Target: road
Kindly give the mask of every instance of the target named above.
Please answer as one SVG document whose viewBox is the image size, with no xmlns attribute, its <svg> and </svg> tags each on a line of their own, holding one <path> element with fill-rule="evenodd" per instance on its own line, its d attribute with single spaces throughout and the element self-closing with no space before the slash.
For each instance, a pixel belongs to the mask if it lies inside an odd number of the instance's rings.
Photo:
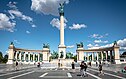
<svg viewBox="0 0 126 79">
<path fill-rule="evenodd" d="M 33 67 L 31 68 L 27 68 L 18 70 L 4 71 L 2 72 L 1 70 L 0 75 L 0 79 L 84 79 L 82 78 L 87 79 L 126 79 L 126 74 L 121 73 L 117 72 L 110 71 L 104 70 L 104 75 L 98 76 L 98 70 L 94 68 L 90 68 L 90 66 L 87 70 L 87 72 L 88 76 L 86 77 L 81 77 L 80 74 L 80 70 L 78 69 L 76 69 L 74 73 L 71 69 L 65 68 L 41 68 Z"/>
</svg>

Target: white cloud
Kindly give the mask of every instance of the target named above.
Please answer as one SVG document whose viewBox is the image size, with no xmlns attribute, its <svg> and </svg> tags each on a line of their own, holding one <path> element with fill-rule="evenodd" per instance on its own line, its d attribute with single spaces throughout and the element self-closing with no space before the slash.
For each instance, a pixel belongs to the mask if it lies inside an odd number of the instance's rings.
<svg viewBox="0 0 126 79">
<path fill-rule="evenodd" d="M 0 13 L 0 30 L 6 30 L 10 32 L 14 32 L 14 28 L 16 24 L 15 22 L 11 22 L 10 19 L 6 14 Z"/>
<path fill-rule="evenodd" d="M 67 5 L 69 2 L 69 0 L 30 0 L 32 1 L 31 10 L 32 10 L 38 13 L 42 13 L 46 15 L 52 14 L 50 15 L 58 16 L 58 14 L 59 16 L 58 11 L 59 6 L 60 8 L 59 3 L 61 3 L 65 2 Z"/>
<path fill-rule="evenodd" d="M 32 27 L 36 27 L 36 25 L 32 24 Z"/>
<path fill-rule="evenodd" d="M 74 48 L 76 46 L 72 45 L 71 46 L 67 46 L 67 48 Z"/>
<path fill-rule="evenodd" d="M 94 45 L 90 44 L 86 45 L 90 48 L 88 49 L 101 48 L 111 47 L 115 44 L 113 43 L 104 45 L 100 46 L 96 45 L 98 44 Z M 126 50 L 126 38 L 122 39 L 124 40 L 119 40 L 117 41 L 117 45 L 119 45 L 121 50 Z M 96 42 L 100 42 L 102 41 L 98 41 Z"/>
<path fill-rule="evenodd" d="M 94 43 L 108 43 L 107 39 L 106 41 L 98 40 L 94 40 Z"/>
<path fill-rule="evenodd" d="M 90 48 L 94 46 L 91 44 L 86 45 Z"/>
<path fill-rule="evenodd" d="M 50 23 L 52 26 L 57 28 L 60 29 L 60 20 L 57 18 L 53 18 L 51 22 Z M 64 26 L 66 29 L 66 24 L 68 21 L 67 22 L 66 18 L 64 18 Z"/>
<path fill-rule="evenodd" d="M 14 41 L 15 43 L 20 44 L 21 44 L 19 41 L 15 40 Z"/>
<path fill-rule="evenodd" d="M 90 35 L 89 37 L 98 39 L 103 38 L 109 35 L 108 33 L 107 33 L 103 35 L 95 34 Z"/>
<path fill-rule="evenodd" d="M 33 19 L 29 16 L 24 15 L 21 11 L 18 10 L 17 5 L 16 7 L 17 2 L 8 2 L 10 3 L 6 5 L 8 6 L 12 9 L 7 11 L 9 12 L 8 13 L 10 14 L 10 19 L 14 22 L 16 21 L 13 19 L 17 18 L 21 19 L 25 21 L 28 21 L 31 25 L 32 27 L 36 27 L 35 23 L 34 25 L 33 23 Z"/>
<path fill-rule="evenodd" d="M 117 44 L 122 47 L 126 47 L 126 38 L 122 39 L 124 40 L 119 40 L 118 39 Z"/>
<path fill-rule="evenodd" d="M 74 24 L 70 27 L 68 27 L 72 30 L 74 29 L 77 30 L 83 28 L 84 28 L 88 27 L 84 24 Z"/>
<path fill-rule="evenodd" d="M 11 2 L 10 0 L 9 4 L 6 5 L 10 7 L 10 8 L 17 9 L 16 4 L 18 3 L 16 2 Z"/>
<path fill-rule="evenodd" d="M 32 33 L 30 31 L 26 31 L 27 35 L 28 34 Z"/>
<path fill-rule="evenodd" d="M 31 22 L 33 22 L 33 19 L 31 17 L 24 15 L 23 14 L 23 13 L 18 10 L 8 10 L 9 14 L 10 12 L 11 17 L 9 18 L 14 19 L 15 19 L 15 16 L 22 19 L 23 20 Z"/>
</svg>

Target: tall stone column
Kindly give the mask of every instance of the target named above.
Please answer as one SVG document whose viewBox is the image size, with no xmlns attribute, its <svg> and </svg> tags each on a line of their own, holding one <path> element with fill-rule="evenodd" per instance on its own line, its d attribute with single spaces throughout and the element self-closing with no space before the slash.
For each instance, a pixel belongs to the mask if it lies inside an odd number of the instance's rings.
<svg viewBox="0 0 126 79">
<path fill-rule="evenodd" d="M 99 52 L 96 52 L 97 62 L 99 58 L 98 53 Z"/>
<path fill-rule="evenodd" d="M 101 54 L 101 61 L 103 61 L 103 55 L 104 51 L 102 51 Z"/>
<path fill-rule="evenodd" d="M 21 51 L 19 54 L 19 59 L 21 62 Z"/>
<path fill-rule="evenodd" d="M 26 62 L 26 53 L 24 51 L 24 62 Z"/>
<path fill-rule="evenodd" d="M 106 62 L 108 58 L 108 51 L 104 52 L 106 53 Z"/>
<path fill-rule="evenodd" d="M 13 59 L 14 61 L 14 50 L 15 48 L 13 42 L 11 42 L 10 46 L 8 48 L 8 60 L 7 64 L 13 64 L 14 63 Z"/>
<path fill-rule="evenodd" d="M 30 52 L 28 52 L 28 60 L 30 63 Z"/>
<path fill-rule="evenodd" d="M 15 58 L 17 62 L 17 52 L 14 53 L 16 53 Z"/>
<path fill-rule="evenodd" d="M 33 63 L 35 60 L 35 54 L 33 54 Z"/>
<path fill-rule="evenodd" d="M 92 52 L 92 61 L 94 61 L 94 52 Z"/>
<path fill-rule="evenodd" d="M 66 46 L 64 44 L 64 15 L 63 6 L 65 5 L 61 4 L 60 5 L 60 13 L 59 11 L 60 17 L 60 45 L 58 46 L 59 52 L 59 58 L 61 58 L 61 54 L 63 54 L 63 59 L 67 58 L 66 57 Z"/>
<path fill-rule="evenodd" d="M 38 61 L 40 61 L 40 54 L 38 52 Z"/>
</svg>

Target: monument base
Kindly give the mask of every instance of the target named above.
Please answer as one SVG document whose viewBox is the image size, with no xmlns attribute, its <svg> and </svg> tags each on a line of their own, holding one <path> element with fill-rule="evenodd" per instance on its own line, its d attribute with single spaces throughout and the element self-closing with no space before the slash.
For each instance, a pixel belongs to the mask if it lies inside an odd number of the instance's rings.
<svg viewBox="0 0 126 79">
<path fill-rule="evenodd" d="M 13 64 L 15 62 L 12 60 L 7 60 L 9 61 L 5 64 Z"/>
<path fill-rule="evenodd" d="M 74 62 L 74 59 L 63 59 L 59 58 L 61 59 L 53 59 L 50 63 L 59 65 L 59 67 L 61 68 L 64 67 L 62 68 L 67 67 L 71 66 L 72 62 Z M 59 63 L 60 63 L 61 64 L 59 64 Z"/>
</svg>

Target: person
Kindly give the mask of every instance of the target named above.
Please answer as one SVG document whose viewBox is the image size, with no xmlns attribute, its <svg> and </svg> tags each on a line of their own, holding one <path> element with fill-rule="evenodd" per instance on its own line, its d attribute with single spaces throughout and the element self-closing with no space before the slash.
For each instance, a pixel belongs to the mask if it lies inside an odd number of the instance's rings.
<svg viewBox="0 0 126 79">
<path fill-rule="evenodd" d="M 99 63 L 99 68 L 98 66 L 99 70 L 99 76 L 102 75 L 104 75 L 102 68 L 102 65 L 100 61 Z"/>
<path fill-rule="evenodd" d="M 89 66 L 91 67 L 91 62 L 89 62 Z"/>
<path fill-rule="evenodd" d="M 74 73 L 75 71 L 75 65 L 73 61 L 71 65 L 72 65 L 72 69 Z"/>
<path fill-rule="evenodd" d="M 16 71 L 18 68 L 18 62 L 16 60 Z"/>
<path fill-rule="evenodd" d="M 96 62 L 96 68 L 98 65 L 97 60 Z"/>
<path fill-rule="evenodd" d="M 82 61 L 80 67 L 81 67 L 80 71 L 81 73 L 81 77 L 84 76 L 85 78 L 86 74 L 86 71 L 87 67 L 86 63 L 83 62 L 85 61 Z"/>
<path fill-rule="evenodd" d="M 40 62 L 38 62 L 37 66 L 40 67 Z"/>
</svg>

